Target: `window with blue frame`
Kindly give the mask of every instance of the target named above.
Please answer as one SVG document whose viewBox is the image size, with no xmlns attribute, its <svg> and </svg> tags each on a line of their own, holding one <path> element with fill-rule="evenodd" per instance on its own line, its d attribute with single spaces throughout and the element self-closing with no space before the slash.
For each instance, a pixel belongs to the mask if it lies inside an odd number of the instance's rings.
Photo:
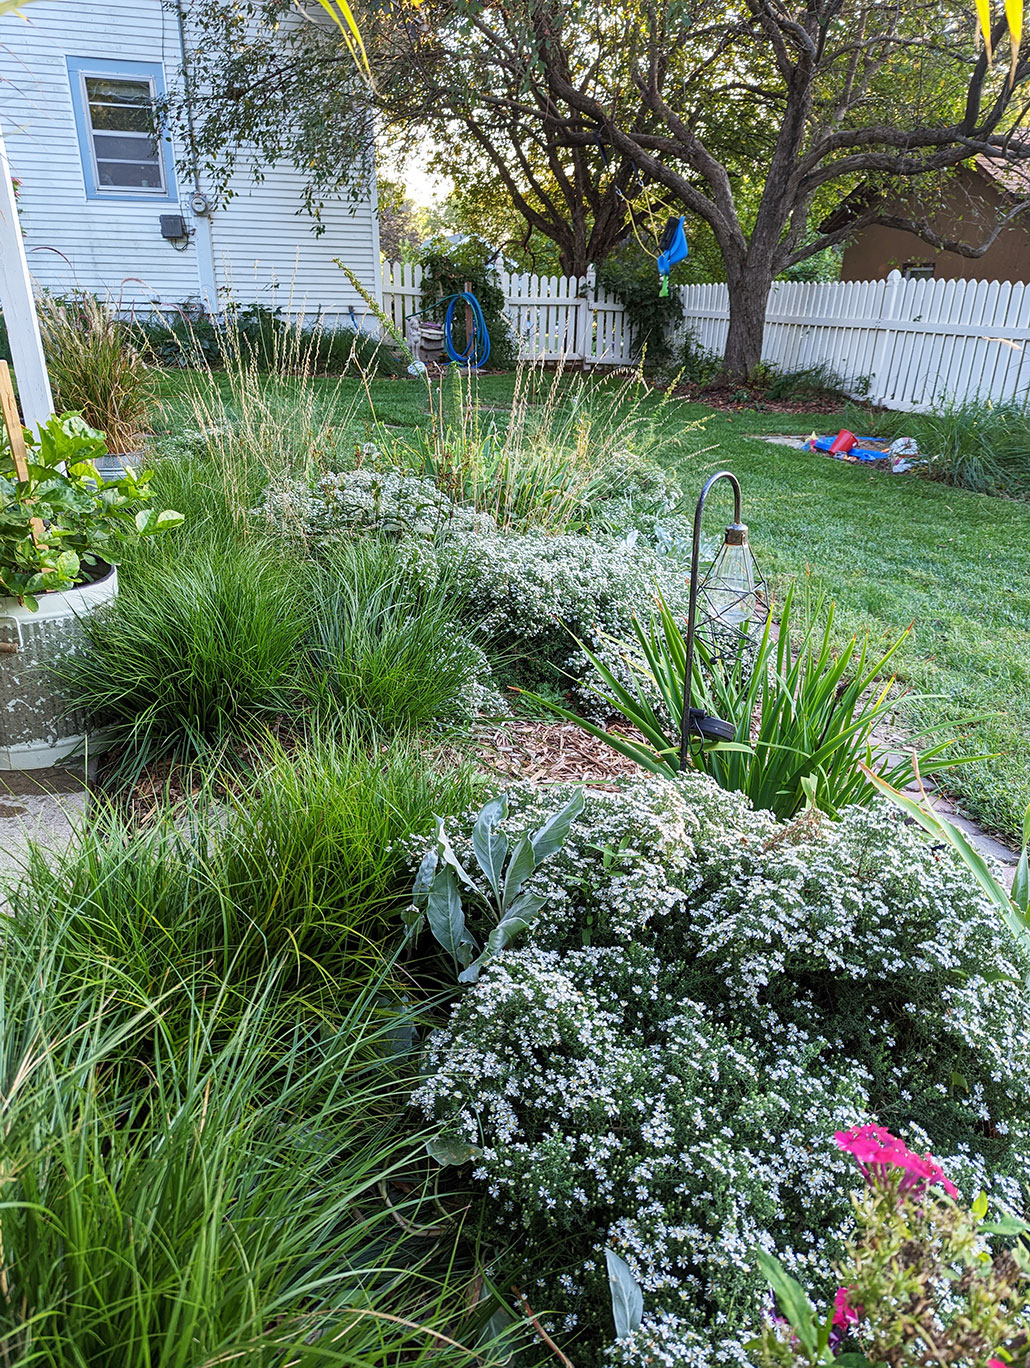
<svg viewBox="0 0 1030 1368">
<path fill-rule="evenodd" d="M 139 199 L 175 202 L 176 196 L 170 141 L 157 126 L 156 105 L 164 93 L 163 70 L 159 63 L 90 60 L 68 57 L 67 62 L 87 198 Z"/>
</svg>

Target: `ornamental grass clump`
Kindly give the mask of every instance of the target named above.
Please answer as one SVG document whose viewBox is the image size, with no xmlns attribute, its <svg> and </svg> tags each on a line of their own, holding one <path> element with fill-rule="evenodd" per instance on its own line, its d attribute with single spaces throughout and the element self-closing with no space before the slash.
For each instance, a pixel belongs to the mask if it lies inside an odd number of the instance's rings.
<svg viewBox="0 0 1030 1368">
<path fill-rule="evenodd" d="M 372 538 L 337 547 L 315 581 L 306 664 L 301 681 L 304 694 L 319 716 L 331 718 L 345 711 L 356 725 L 390 731 L 442 728 L 500 704 L 490 685 L 490 667 L 482 649 L 458 623 L 460 613 L 458 588 L 442 576 L 428 583 L 412 573 L 409 565 L 392 544 Z"/>
<path fill-rule="evenodd" d="M 162 557 L 138 565 L 113 606 L 84 620 L 86 651 L 61 665 L 61 676 L 75 689 L 83 706 L 120 752 L 117 777 L 131 780 L 153 761 L 193 762 L 249 736 L 293 708 L 300 645 L 308 626 L 296 568 L 259 545 L 211 539 L 193 544 L 188 561 Z"/>
<path fill-rule="evenodd" d="M 78 412 L 87 423 L 105 434 L 111 451 L 126 453 L 137 451 L 150 427 L 155 405 L 156 389 L 154 373 L 135 341 L 132 326 L 118 316 L 118 308 L 82 291 L 63 299 L 44 294 L 37 301 L 40 328 L 56 409 Z"/>
<path fill-rule="evenodd" d="M 136 978 L 132 961 L 116 954 L 83 959 L 74 924 L 43 914 L 6 920 L 0 952 L 2 1032 L 4 1217 L 0 1280 L 0 1354 L 6 1363 L 167 1368 L 225 1363 L 330 1368 L 390 1368 L 399 1363 L 479 1364 L 474 1347 L 483 1330 L 475 1309 L 475 1270 L 457 1242 L 462 1225 L 440 1216 L 448 1189 L 434 1180 L 423 1146 L 432 1133 L 413 1133 L 403 1107 L 414 1069 L 410 1046 L 413 1020 L 386 967 L 365 971 L 352 996 L 321 1009 L 300 997 L 290 956 L 266 961 L 251 982 L 219 985 L 168 955 L 168 973 L 150 986 Z M 163 929 L 136 915 L 136 935 L 156 945 Z"/>
<path fill-rule="evenodd" d="M 868 1123 L 888 1126 L 915 1148 L 934 1151 L 960 1191 L 1021 1207 L 1030 1183 L 1030 960 L 947 850 L 932 849 L 883 808 L 848 808 L 836 823 L 813 811 L 785 824 L 699 775 L 634 779 L 613 793 L 591 790 L 563 845 L 522 886 L 543 900 L 531 926 L 490 962 L 428 1043 L 417 1105 L 458 1142 L 475 1146 L 474 1168 L 498 1231 L 522 1230 L 532 1303 L 552 1311 L 542 1322 L 575 1362 L 685 1367 L 748 1362 L 744 1344 L 760 1324 L 766 1289 L 754 1251 L 775 1252 L 789 1273 L 833 1299 L 834 1272 L 852 1228 L 853 1163 L 827 1137 Z M 643 1317 L 633 1336 L 613 1345 L 605 1250 L 623 1260 L 644 1293 Z M 511 846 L 571 799 L 571 789 L 511 792 L 501 830 Z M 456 859 L 473 872 L 471 838 L 447 826 Z M 481 945 L 492 926 L 472 916 L 468 930 Z M 490 904 L 485 886 L 479 899 L 462 894 L 465 911 Z"/>
</svg>

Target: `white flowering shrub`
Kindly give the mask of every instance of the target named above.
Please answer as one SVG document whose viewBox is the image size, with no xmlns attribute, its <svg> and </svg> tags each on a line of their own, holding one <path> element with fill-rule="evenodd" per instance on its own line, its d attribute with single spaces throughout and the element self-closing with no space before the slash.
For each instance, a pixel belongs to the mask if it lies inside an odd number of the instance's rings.
<svg viewBox="0 0 1030 1368">
<path fill-rule="evenodd" d="M 286 536 L 320 541 L 340 535 L 374 532 L 395 536 L 435 537 L 443 533 L 458 531 L 487 534 L 496 530 L 492 517 L 456 505 L 430 478 L 404 474 L 394 470 L 380 470 L 368 466 L 341 472 L 330 472 L 318 478 L 312 486 L 307 480 L 290 478 L 272 482 L 266 490 L 258 511 L 275 531 Z"/>
<path fill-rule="evenodd" d="M 1024 986 L 1030 967 L 965 872 L 882 809 L 849 809 L 838 824 L 810 814 L 786 826 L 699 775 L 673 781 L 649 776 L 612 792 L 592 791 L 566 842 L 525 885 L 547 899 L 531 930 L 487 968 L 426 1045 L 427 1079 L 414 1100 L 455 1138 L 477 1146 L 475 1173 L 507 1238 L 522 1229 L 531 1301 L 555 1333 L 569 1336 L 577 1362 L 609 1361 L 632 1368 L 742 1362 L 766 1293 L 755 1250 L 773 1250 L 805 1285 L 825 1290 L 850 1223 L 855 1168 L 833 1143 L 833 1132 L 875 1120 L 935 1154 L 967 1197 L 982 1188 L 1021 1206 L 1030 1180 L 1030 1010 Z M 643 1324 L 614 1347 L 603 1251 L 607 1246 L 626 1260 L 645 1292 Z M 526 789 L 508 795 L 509 840 L 541 823 L 570 793 Z M 468 838 L 454 841 L 459 860 L 470 856 Z"/>
<path fill-rule="evenodd" d="M 685 612 L 688 595 L 685 564 L 680 559 L 681 546 L 649 545 L 614 535 L 499 533 L 492 518 L 456 504 L 428 478 L 365 467 L 324 476 L 313 485 L 295 478 L 270 484 L 257 511 L 278 535 L 307 544 L 329 544 L 336 537 L 375 533 L 398 538 L 412 567 L 425 582 L 445 575 L 454 587 L 465 618 L 491 647 L 507 659 L 509 673 L 529 685 L 601 684 L 577 639 L 622 672 L 626 669 L 612 639 L 630 636 L 632 616 L 651 617 L 659 593 L 674 611 Z M 607 713 L 589 687 L 580 687 L 579 700 L 588 711 Z"/>
<path fill-rule="evenodd" d="M 508 671 L 533 687 L 540 682 L 563 686 L 579 681 L 579 700 L 589 712 L 599 702 L 588 686 L 601 684 L 578 644 L 579 640 L 621 669 L 621 656 L 614 639 L 631 636 L 633 615 L 649 619 L 660 593 L 674 612 L 686 612 L 688 589 L 685 567 L 673 558 L 659 557 L 653 550 L 580 535 L 513 534 L 484 536 L 456 533 L 431 545 L 410 543 L 409 554 L 423 576 L 445 574 L 459 594 L 465 615 L 507 662 Z"/>
</svg>

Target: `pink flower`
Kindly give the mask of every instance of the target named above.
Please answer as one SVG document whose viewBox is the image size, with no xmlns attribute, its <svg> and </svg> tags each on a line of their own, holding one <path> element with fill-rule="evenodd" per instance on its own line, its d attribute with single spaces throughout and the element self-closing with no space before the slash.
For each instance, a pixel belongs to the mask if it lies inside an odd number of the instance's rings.
<svg viewBox="0 0 1030 1368">
<path fill-rule="evenodd" d="M 845 1287 L 840 1287 L 835 1295 L 833 1321 L 833 1326 L 846 1327 L 851 1324 L 858 1322 L 861 1317 L 861 1310 L 850 1305 L 848 1297 L 849 1289 Z"/>
<path fill-rule="evenodd" d="M 899 1189 L 902 1194 L 920 1196 L 933 1184 L 939 1183 L 951 1197 L 958 1197 L 958 1192 L 929 1154 L 921 1156 L 911 1150 L 900 1140 L 881 1127 L 868 1125 L 834 1133 L 838 1147 L 854 1156 L 868 1182 L 873 1186 L 885 1181 L 890 1170 L 897 1169 L 903 1171 Z"/>
</svg>

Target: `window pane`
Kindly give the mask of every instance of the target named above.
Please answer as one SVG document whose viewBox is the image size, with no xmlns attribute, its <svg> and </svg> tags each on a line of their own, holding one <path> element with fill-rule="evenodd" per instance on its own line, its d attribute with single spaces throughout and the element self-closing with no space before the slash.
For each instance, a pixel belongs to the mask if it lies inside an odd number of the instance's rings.
<svg viewBox="0 0 1030 1368">
<path fill-rule="evenodd" d="M 157 191 L 163 189 L 160 167 L 153 162 L 118 162 L 102 161 L 98 159 L 97 165 L 99 184 L 101 188 L 119 188 L 150 189 Z"/>
<path fill-rule="evenodd" d="M 85 80 L 88 98 L 91 102 L 95 100 L 126 104 L 149 104 L 151 99 L 151 86 L 149 80 L 116 79 L 91 76 L 87 76 Z"/>
<path fill-rule="evenodd" d="M 92 127 L 124 131 L 150 132 L 153 127 L 153 102 L 151 85 L 148 80 L 125 80 L 97 77 L 85 77 L 85 83 Z"/>
<path fill-rule="evenodd" d="M 90 121 L 94 129 L 108 129 L 116 131 L 134 131 L 144 133 L 153 131 L 154 126 L 154 115 L 149 103 L 145 106 L 135 106 L 111 104 L 99 104 L 94 102 L 90 104 Z"/>
<path fill-rule="evenodd" d="M 156 163 L 158 159 L 157 143 L 150 137 L 127 134 L 123 135 L 104 133 L 96 133 L 94 139 L 97 159 L 109 160 L 126 160 L 139 162 L 148 161 Z"/>
</svg>

